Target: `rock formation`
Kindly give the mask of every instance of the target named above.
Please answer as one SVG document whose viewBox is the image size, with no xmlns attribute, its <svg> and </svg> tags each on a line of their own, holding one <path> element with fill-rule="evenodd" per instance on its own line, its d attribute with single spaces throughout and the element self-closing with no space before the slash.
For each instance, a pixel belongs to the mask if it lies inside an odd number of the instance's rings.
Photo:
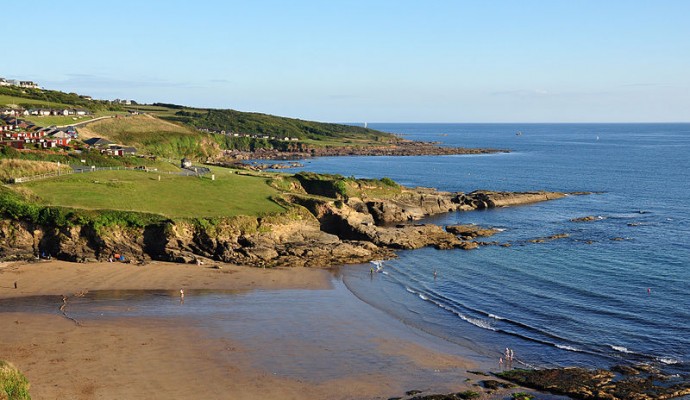
<svg viewBox="0 0 690 400">
<path fill-rule="evenodd" d="M 139 227 L 76 225 L 59 227 L 40 225 L 10 219 L 0 220 L 0 259 L 27 258 L 50 256 L 72 261 L 105 260 L 115 253 L 124 255 L 128 261 L 142 261 L 150 259 L 193 263 L 199 258 L 257 266 L 298 266 L 321 267 L 341 264 L 366 262 L 375 259 L 393 257 L 395 249 L 415 249 L 431 245 L 439 249 L 473 249 L 480 245 L 470 239 L 496 232 L 456 227 L 445 229 L 437 225 L 415 223 L 419 218 L 442 213 L 523 204 L 563 197 L 562 193 L 543 192 L 511 193 L 480 191 L 467 194 L 442 192 L 426 188 L 402 189 L 396 195 L 385 198 L 352 197 L 343 199 L 333 190 L 333 184 L 317 185 L 303 184 L 304 189 L 285 196 L 290 211 L 278 216 L 222 218 L 214 221 L 196 220 L 166 221 Z"/>
</svg>

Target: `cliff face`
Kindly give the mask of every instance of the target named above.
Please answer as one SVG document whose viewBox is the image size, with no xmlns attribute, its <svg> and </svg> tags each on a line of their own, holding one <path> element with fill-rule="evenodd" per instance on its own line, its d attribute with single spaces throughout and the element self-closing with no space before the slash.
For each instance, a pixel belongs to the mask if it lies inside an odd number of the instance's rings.
<svg viewBox="0 0 690 400">
<path fill-rule="evenodd" d="M 373 259 L 391 257 L 394 249 L 414 249 L 427 246 L 434 246 L 441 249 L 459 248 L 468 249 L 478 247 L 475 242 L 463 239 L 439 226 L 409 223 L 424 217 L 441 213 L 522 204 L 562 197 L 565 194 L 544 192 L 526 193 L 475 192 L 468 194 L 440 192 L 429 189 L 404 189 L 401 194 L 385 199 L 351 198 L 344 200 L 330 200 L 307 195 L 293 195 L 287 200 L 295 206 L 287 215 L 276 217 L 234 217 L 206 224 L 188 221 L 165 222 L 140 228 L 106 227 L 98 229 L 88 225 L 59 228 L 35 225 L 20 221 L 0 220 L 0 258 L 5 259 L 50 256 L 72 261 L 104 260 L 116 252 L 133 261 L 159 260 L 194 263 L 197 258 L 257 266 L 306 266 L 313 267 L 366 262 Z"/>
</svg>

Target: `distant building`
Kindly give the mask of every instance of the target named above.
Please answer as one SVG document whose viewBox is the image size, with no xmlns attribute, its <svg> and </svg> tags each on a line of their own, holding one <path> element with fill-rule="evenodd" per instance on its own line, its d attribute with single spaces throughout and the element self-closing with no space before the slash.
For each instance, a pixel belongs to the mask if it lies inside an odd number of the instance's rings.
<svg viewBox="0 0 690 400">
<path fill-rule="evenodd" d="M 84 143 L 91 147 L 97 147 L 95 148 L 105 147 L 110 145 L 114 143 L 112 142 L 102 138 L 96 137 L 84 140 Z"/>
<path fill-rule="evenodd" d="M 136 154 L 136 148 L 132 147 L 128 147 L 119 145 L 109 145 L 106 149 L 102 150 L 102 153 L 113 156 L 119 156 L 132 155 Z"/>
<path fill-rule="evenodd" d="M 63 147 L 68 145 L 72 139 L 70 135 L 65 132 L 61 131 L 56 131 L 58 132 L 52 133 L 50 134 L 49 138 L 55 142 L 57 146 L 59 146 Z"/>
<path fill-rule="evenodd" d="M 20 81 L 18 85 L 20 87 L 26 88 L 39 89 L 40 87 L 39 85 L 32 81 Z"/>
<path fill-rule="evenodd" d="M 181 161 L 181 168 L 191 168 L 192 166 L 192 161 L 186 158 L 183 158 Z"/>
</svg>

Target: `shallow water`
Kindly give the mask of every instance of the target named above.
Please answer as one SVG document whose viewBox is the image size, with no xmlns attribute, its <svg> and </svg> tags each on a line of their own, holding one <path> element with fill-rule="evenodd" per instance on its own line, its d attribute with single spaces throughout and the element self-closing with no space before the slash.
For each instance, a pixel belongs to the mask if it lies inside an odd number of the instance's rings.
<svg viewBox="0 0 690 400">
<path fill-rule="evenodd" d="M 375 376 L 394 386 L 397 382 L 401 390 L 433 388 L 450 390 L 464 370 L 459 364 L 440 367 L 417 362 L 415 354 L 423 360 L 431 349 L 438 354 L 468 358 L 480 368 L 491 368 L 493 360 L 410 327 L 361 301 L 349 292 L 339 276 L 333 276 L 333 289 L 315 290 L 274 290 L 228 291 L 186 290 L 183 301 L 178 291 L 140 290 L 92 291 L 81 297 L 70 297 L 65 310 L 68 316 L 87 326 L 90 322 L 125 319 L 135 324 L 137 319 L 189 326 L 197 328 L 208 338 L 229 340 L 248 356 L 254 367 L 277 376 L 318 384 Z M 1 312 L 35 312 L 59 314 L 62 296 L 35 296 L 0 300 Z"/>
</svg>

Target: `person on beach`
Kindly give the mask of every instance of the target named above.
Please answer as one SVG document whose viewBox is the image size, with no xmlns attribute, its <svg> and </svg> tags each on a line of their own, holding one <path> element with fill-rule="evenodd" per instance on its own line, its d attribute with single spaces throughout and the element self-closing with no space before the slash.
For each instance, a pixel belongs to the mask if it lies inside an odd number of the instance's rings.
<svg viewBox="0 0 690 400">
<path fill-rule="evenodd" d="M 504 357 L 499 357 L 499 365 L 502 369 L 504 363 L 503 358 Z"/>
<path fill-rule="evenodd" d="M 510 349 L 510 360 L 512 361 L 514 358 L 514 353 L 513 349 Z"/>
</svg>

